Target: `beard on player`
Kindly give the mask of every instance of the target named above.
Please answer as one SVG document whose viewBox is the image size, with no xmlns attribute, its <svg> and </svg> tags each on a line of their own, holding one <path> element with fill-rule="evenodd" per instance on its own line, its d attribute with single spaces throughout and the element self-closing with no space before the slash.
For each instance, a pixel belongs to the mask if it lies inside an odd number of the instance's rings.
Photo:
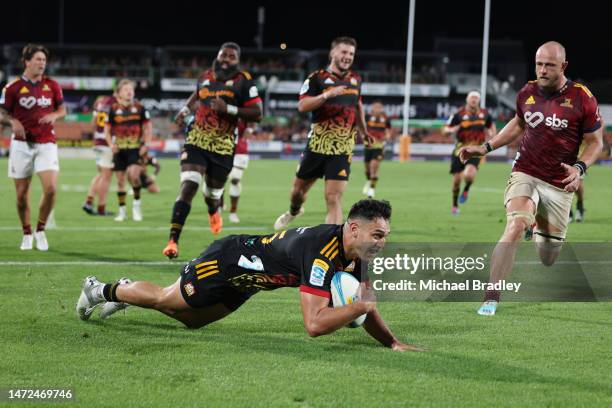
<svg viewBox="0 0 612 408">
<path fill-rule="evenodd" d="M 221 61 L 218 59 L 213 60 L 213 70 L 217 78 L 221 81 L 226 81 L 230 79 L 238 73 L 239 69 L 239 64 L 237 63 L 233 64 L 226 61 Z"/>
</svg>

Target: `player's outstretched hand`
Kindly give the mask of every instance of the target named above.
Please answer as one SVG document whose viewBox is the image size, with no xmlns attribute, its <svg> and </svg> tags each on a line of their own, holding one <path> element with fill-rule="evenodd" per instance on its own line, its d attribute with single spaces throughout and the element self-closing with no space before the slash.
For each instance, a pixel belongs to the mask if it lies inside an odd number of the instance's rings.
<svg viewBox="0 0 612 408">
<path fill-rule="evenodd" d="M 574 192 L 578 189 L 580 182 L 580 170 L 576 167 L 565 164 L 566 163 L 561 163 L 561 165 L 565 171 L 567 177 L 561 181 L 565 185 L 564 190 L 567 192 Z"/>
<path fill-rule="evenodd" d="M 396 340 L 392 343 L 391 347 L 393 351 L 397 351 L 402 352 L 406 351 L 423 352 L 427 350 L 416 345 L 406 344 Z"/>
<path fill-rule="evenodd" d="M 480 157 L 486 155 L 486 148 L 481 145 L 476 146 L 470 146 L 462 147 L 458 154 L 460 161 L 465 164 L 468 160 L 474 157 Z"/>
</svg>

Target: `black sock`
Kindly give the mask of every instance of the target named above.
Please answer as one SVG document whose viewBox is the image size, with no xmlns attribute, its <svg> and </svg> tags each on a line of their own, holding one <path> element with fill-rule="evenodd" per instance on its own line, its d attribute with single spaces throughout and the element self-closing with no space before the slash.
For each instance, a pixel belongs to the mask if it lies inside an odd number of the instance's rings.
<svg viewBox="0 0 612 408">
<path fill-rule="evenodd" d="M 365 174 L 366 176 L 366 180 L 370 180 L 371 179 L 370 175 L 370 171 L 368 170 L 366 170 Z"/>
<path fill-rule="evenodd" d="M 103 288 L 103 292 L 102 293 L 105 300 L 111 302 L 116 302 L 120 301 L 117 298 L 116 294 L 116 290 L 119 285 L 119 281 L 111 284 L 105 284 Z"/>
<path fill-rule="evenodd" d="M 463 191 L 463 193 L 464 193 L 468 192 L 472 184 L 472 182 L 470 182 L 466 181 L 465 184 Z"/>
<path fill-rule="evenodd" d="M 576 207 L 578 211 L 582 213 L 584 211 L 583 202 L 582 200 L 578 200 L 577 202 L 577 206 Z"/>
<path fill-rule="evenodd" d="M 174 203 L 171 221 L 170 239 L 178 243 L 179 238 L 184 224 L 189 213 L 191 208 L 190 204 L 182 200 L 178 200 Z"/>
<path fill-rule="evenodd" d="M 126 204 L 126 192 L 122 192 L 120 191 L 118 192 L 117 193 L 119 206 L 125 206 Z"/>
<path fill-rule="evenodd" d="M 485 301 L 488 301 L 493 300 L 499 302 L 501 294 L 500 291 L 492 290 L 486 290 L 485 293 Z"/>
<path fill-rule="evenodd" d="M 208 215 L 212 215 L 216 213 L 220 207 L 220 200 L 218 199 L 213 199 L 212 197 L 208 197 L 204 199 L 206 204 L 207 204 L 208 210 Z"/>
<path fill-rule="evenodd" d="M 456 207 L 458 206 L 458 200 L 459 192 L 459 188 L 457 187 L 458 188 L 453 188 L 452 192 L 453 198 L 453 206 Z"/>
<path fill-rule="evenodd" d="M 370 180 L 370 186 L 373 190 L 374 189 L 376 188 L 377 180 L 378 182 L 378 177 L 372 177 Z"/>
<path fill-rule="evenodd" d="M 140 198 L 141 187 L 133 187 L 134 199 L 135 200 L 139 200 Z"/>
</svg>

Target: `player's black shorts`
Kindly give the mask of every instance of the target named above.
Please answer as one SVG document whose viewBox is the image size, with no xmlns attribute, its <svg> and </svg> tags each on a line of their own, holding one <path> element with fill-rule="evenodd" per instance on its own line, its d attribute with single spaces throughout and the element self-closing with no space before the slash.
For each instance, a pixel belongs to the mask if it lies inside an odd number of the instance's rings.
<svg viewBox="0 0 612 408">
<path fill-rule="evenodd" d="M 194 164 L 202 166 L 206 168 L 205 174 L 213 179 L 224 183 L 232 169 L 233 165 L 233 155 L 223 155 L 202 149 L 196 146 L 188 144 L 185 144 L 181 156 L 181 165 L 186 164 Z"/>
<path fill-rule="evenodd" d="M 215 241 L 197 258 L 185 265 L 181 273 L 180 289 L 184 299 L 188 305 L 194 308 L 202 308 L 214 305 L 220 303 L 224 305 L 229 309 L 233 311 L 237 309 L 253 295 L 253 293 L 246 293 L 238 291 L 228 283 L 227 278 L 229 271 L 225 270 L 224 252 L 222 250 L 227 241 L 232 238 L 231 236 L 220 240 Z"/>
<path fill-rule="evenodd" d="M 296 177 L 304 180 L 320 178 L 324 177 L 327 180 L 339 180 L 346 181 L 349 179 L 350 171 L 351 155 L 328 155 L 315 153 L 305 149 L 300 164 L 296 173 Z"/>
<path fill-rule="evenodd" d="M 366 148 L 365 150 L 365 154 L 364 161 L 367 162 L 374 160 L 382 161 L 384 158 L 384 153 L 382 148 L 376 148 L 370 149 Z"/>
<path fill-rule="evenodd" d="M 465 164 L 462 163 L 458 156 L 452 155 L 451 162 L 450 173 L 453 174 L 459 173 L 463 171 L 465 169 L 466 165 L 470 164 L 473 165 L 478 169 L 479 165 L 481 161 L 481 158 L 477 158 L 479 157 L 469 159 Z"/>
<path fill-rule="evenodd" d="M 114 154 L 113 159 L 114 166 L 113 169 L 115 171 L 125 171 L 128 167 L 132 165 L 139 164 L 140 157 L 138 148 L 133 149 L 120 149 L 117 154 Z"/>
</svg>

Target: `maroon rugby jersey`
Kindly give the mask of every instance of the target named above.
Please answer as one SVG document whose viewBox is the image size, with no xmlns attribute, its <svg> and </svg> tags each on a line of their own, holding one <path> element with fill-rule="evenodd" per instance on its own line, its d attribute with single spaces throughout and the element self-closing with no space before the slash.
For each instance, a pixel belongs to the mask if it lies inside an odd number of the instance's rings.
<svg viewBox="0 0 612 408">
<path fill-rule="evenodd" d="M 537 85 L 536 81 L 532 81 L 525 85 L 518 95 L 516 106 L 517 116 L 525 122 L 525 131 L 513 167 L 513 171 L 519 171 L 530 175 L 560 188 L 565 188 L 561 181 L 567 177 L 561 163 L 572 165 L 577 161 L 577 155 L 585 133 L 591 133 L 602 127 L 596 99 L 584 85 L 568 80 L 560 90 L 552 94 L 547 94 Z"/>
<path fill-rule="evenodd" d="M 16 140 L 25 140 L 36 143 L 55 143 L 55 133 L 52 124 L 40 124 L 39 120 L 46 115 L 55 112 L 59 106 L 63 104 L 63 96 L 62 91 L 58 83 L 45 75 L 39 82 L 33 82 L 23 76 L 6 85 L 0 97 L 0 107 L 8 111 L 11 116 L 22 124 L 25 130 L 26 139 L 15 137 Z"/>
<path fill-rule="evenodd" d="M 244 133 L 247 128 L 247 124 L 243 120 L 239 120 L 236 130 L 237 132 L 237 139 L 235 149 L 235 154 L 248 154 L 248 142 L 244 137 Z"/>
<path fill-rule="evenodd" d="M 104 133 L 104 129 L 108 116 L 111 107 L 117 100 L 112 96 L 102 96 L 96 100 L 93 113 L 95 120 L 95 127 L 93 141 L 94 146 L 108 146 L 105 137 Z"/>
</svg>

